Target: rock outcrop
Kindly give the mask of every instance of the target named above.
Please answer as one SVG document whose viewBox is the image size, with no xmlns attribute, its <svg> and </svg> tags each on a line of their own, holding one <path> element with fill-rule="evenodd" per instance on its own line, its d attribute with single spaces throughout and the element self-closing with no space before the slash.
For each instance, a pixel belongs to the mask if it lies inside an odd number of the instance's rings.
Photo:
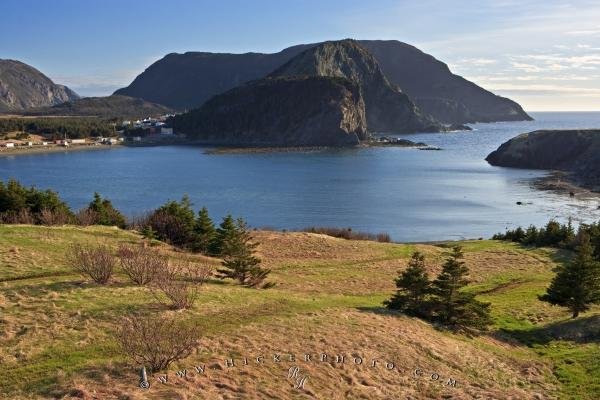
<svg viewBox="0 0 600 400">
<path fill-rule="evenodd" d="M 214 97 L 198 109 L 174 117 L 172 123 L 175 130 L 203 143 L 227 146 L 279 147 L 300 146 L 354 146 L 367 137 L 367 131 L 364 102 L 357 84 L 345 78 L 323 77 L 274 77 L 251 82 Z"/>
<path fill-rule="evenodd" d="M 24 63 L 14 60 L 4 60 L 0 59 L 0 112 L 19 112 L 30 108 L 50 106 L 77 99 L 79 96 L 74 92 L 65 86 L 56 84 L 46 76 L 36 69 Z"/>
<path fill-rule="evenodd" d="M 359 86 L 364 99 L 368 130 L 375 132 L 394 132 L 401 133 L 424 132 L 436 132 L 442 129 L 441 125 L 428 116 L 423 114 L 405 94 L 397 87 L 392 86 L 383 73 L 374 57 L 355 40 L 348 40 L 326 42 L 306 50 L 295 57 L 269 75 L 271 77 L 317 76 L 338 77 L 349 79 Z"/>
<path fill-rule="evenodd" d="M 600 130 L 542 130 L 533 132 L 522 134 L 504 143 L 495 151 L 490 154 L 486 159 L 491 165 L 530 169 L 540 169 L 557 170 L 569 172 L 574 180 L 581 185 L 598 190 L 600 186 Z"/>
</svg>

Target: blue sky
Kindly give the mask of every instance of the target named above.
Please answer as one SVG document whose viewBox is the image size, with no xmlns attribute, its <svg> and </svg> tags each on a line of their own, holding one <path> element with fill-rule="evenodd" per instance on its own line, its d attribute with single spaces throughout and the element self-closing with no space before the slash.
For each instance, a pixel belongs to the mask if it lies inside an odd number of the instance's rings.
<svg viewBox="0 0 600 400">
<path fill-rule="evenodd" d="M 91 0 L 0 0 L 0 58 L 18 59 L 34 66 L 59 83 L 65 84 L 83 95 L 105 95 L 127 84 L 153 62 L 170 52 L 201 51 L 230 52 L 275 52 L 290 45 L 350 37 L 358 39 L 395 39 L 412 44 L 448 63 L 453 71 L 497 93 L 517 100 L 528 110 L 600 110 L 600 1 L 505 0 L 487 1 L 422 1 L 288 0 L 219 1 Z"/>
</svg>

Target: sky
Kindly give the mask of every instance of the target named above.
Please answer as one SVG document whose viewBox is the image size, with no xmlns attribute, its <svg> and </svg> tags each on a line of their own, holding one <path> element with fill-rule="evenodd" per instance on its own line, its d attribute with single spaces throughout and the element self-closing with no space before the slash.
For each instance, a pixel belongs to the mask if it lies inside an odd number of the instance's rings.
<svg viewBox="0 0 600 400">
<path fill-rule="evenodd" d="M 452 71 L 500 95 L 509 97 L 520 103 L 527 111 L 600 111 L 600 1 L 506 0 L 451 1 L 421 0 L 416 1 L 386 0 L 278 0 L 222 0 L 218 1 L 190 0 L 157 1 L 153 0 L 0 0 L 0 58 L 20 60 L 37 68 L 56 82 L 68 86 L 83 96 L 107 95 L 128 84 L 148 66 L 168 53 L 191 51 L 231 52 L 276 52 L 290 45 L 347 38 L 362 39 L 394 39 L 411 44 L 447 63 Z"/>
</svg>

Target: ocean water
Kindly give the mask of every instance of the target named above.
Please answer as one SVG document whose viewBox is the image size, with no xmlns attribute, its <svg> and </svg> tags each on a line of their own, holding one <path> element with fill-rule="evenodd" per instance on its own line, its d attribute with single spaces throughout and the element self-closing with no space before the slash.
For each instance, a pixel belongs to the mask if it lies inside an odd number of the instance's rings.
<svg viewBox="0 0 600 400">
<path fill-rule="evenodd" d="M 74 209 L 86 206 L 95 191 L 111 199 L 116 206 L 128 215 L 138 215 L 167 201 L 188 194 L 197 209 L 205 205 L 216 220 L 228 213 L 246 218 L 252 226 L 282 229 L 297 229 L 313 225 L 344 227 L 372 232 L 388 232 L 395 241 L 427 241 L 485 237 L 517 225 L 541 224 L 552 218 L 564 221 L 570 217 L 577 222 L 600 220 L 600 201 L 575 199 L 531 188 L 531 180 L 547 172 L 492 167 L 483 159 L 503 142 L 518 134 L 538 129 L 600 128 L 600 113 L 531 113 L 536 121 L 474 124 L 472 132 L 397 135 L 441 147 L 443 151 L 422 151 L 404 148 L 381 148 L 330 150 L 302 153 L 284 153 L 208 155 L 203 148 L 178 146 L 131 148 L 0 157 L 0 179 L 15 178 L 28 185 L 56 190 Z M 529 204 L 518 207 L 517 200 Z"/>
</svg>

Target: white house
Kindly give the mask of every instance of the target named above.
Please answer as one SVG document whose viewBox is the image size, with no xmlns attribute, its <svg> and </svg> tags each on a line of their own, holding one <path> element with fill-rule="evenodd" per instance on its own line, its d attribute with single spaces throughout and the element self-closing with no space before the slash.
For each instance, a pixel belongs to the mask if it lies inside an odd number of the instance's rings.
<svg viewBox="0 0 600 400">
<path fill-rule="evenodd" d="M 14 148 L 15 146 L 15 144 L 11 142 L 7 142 L 9 143 L 5 143 L 5 147 L 10 148 Z"/>
<path fill-rule="evenodd" d="M 73 144 L 85 144 L 86 142 L 86 140 L 84 139 L 72 139 L 71 142 Z"/>
</svg>

